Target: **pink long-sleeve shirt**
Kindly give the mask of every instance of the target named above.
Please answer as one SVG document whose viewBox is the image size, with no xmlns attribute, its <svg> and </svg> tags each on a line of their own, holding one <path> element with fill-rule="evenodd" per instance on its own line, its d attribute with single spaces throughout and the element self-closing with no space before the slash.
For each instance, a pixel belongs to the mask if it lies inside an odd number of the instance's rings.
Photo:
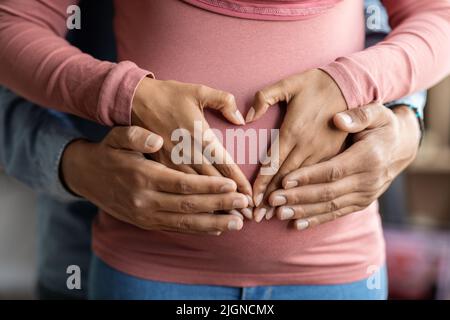
<svg viewBox="0 0 450 320">
<path fill-rule="evenodd" d="M 26 97 L 43 105 L 79 115 L 104 124 L 129 124 L 132 99 L 137 83 L 152 70 L 158 78 L 206 84 L 233 93 L 243 114 L 248 109 L 255 91 L 291 74 L 320 67 L 333 77 L 343 92 L 349 107 L 355 107 L 375 101 L 388 101 L 430 86 L 450 71 L 450 1 L 402 0 L 385 1 L 394 30 L 385 41 L 364 51 L 364 27 L 362 0 L 347 1 L 274 1 L 201 0 L 115 1 L 115 29 L 120 63 L 116 64 L 98 61 L 72 47 L 64 39 L 67 6 L 75 1 L 67 0 L 2 0 L 0 4 L 0 82 Z M 242 232 L 226 234 L 220 237 L 200 236 L 154 231 L 145 231 L 121 222 L 101 211 L 94 225 L 94 251 L 109 264 L 125 272 L 144 278 L 185 283 L 200 283 L 245 286 L 269 284 L 340 283 L 358 280 L 368 276 L 368 271 L 384 262 L 384 245 L 377 207 L 375 202 L 368 208 L 326 224 L 301 232 L 289 228 L 287 222 L 273 220 L 259 224 L 247 221 Z M 282 119 L 282 109 L 277 105 L 260 121 L 247 126 L 258 130 L 278 127 Z M 232 126 L 208 111 L 205 115 L 211 126 L 223 130 Z M 247 177 L 253 177 L 258 165 L 240 165 Z"/>
</svg>

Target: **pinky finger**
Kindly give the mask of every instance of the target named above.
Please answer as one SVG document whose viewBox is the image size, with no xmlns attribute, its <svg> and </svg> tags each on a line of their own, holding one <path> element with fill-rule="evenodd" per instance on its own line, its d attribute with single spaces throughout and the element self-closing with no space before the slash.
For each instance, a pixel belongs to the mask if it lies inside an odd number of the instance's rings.
<svg viewBox="0 0 450 320">
<path fill-rule="evenodd" d="M 336 219 L 349 214 L 363 209 L 363 207 L 352 205 L 354 206 L 349 206 L 335 211 L 303 219 L 299 219 L 295 220 L 294 225 L 297 230 L 303 230 L 323 224 L 332 221 L 336 220 Z"/>
</svg>

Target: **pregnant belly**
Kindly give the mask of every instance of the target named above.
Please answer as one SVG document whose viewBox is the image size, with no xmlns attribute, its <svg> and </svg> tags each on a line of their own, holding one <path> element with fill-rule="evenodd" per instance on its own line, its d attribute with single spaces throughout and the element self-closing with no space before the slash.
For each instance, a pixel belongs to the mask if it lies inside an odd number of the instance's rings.
<svg viewBox="0 0 450 320">
<path fill-rule="evenodd" d="M 139 65 L 154 72 L 158 79 L 172 79 L 184 82 L 204 84 L 234 94 L 240 111 L 245 114 L 250 107 L 256 91 L 289 75 L 323 65 L 338 57 L 361 49 L 364 41 L 363 8 L 350 1 L 343 1 L 321 16 L 299 21 L 261 21 L 240 19 L 216 14 L 197 8 L 176 0 L 142 1 L 127 2 L 126 7 L 120 8 L 125 2 L 116 2 L 116 33 L 120 59 L 134 61 Z M 305 232 L 298 232 L 289 227 L 287 223 L 276 220 L 259 224 L 247 222 L 242 232 L 230 233 L 217 238 L 161 232 L 146 232 L 117 221 L 103 214 L 96 225 L 96 248 L 113 247 L 127 257 L 127 261 L 137 261 L 144 269 L 157 264 L 175 270 L 179 265 L 183 265 L 183 272 L 200 269 L 206 272 L 243 274 L 294 273 L 302 269 L 310 271 L 320 266 L 336 263 L 348 266 L 360 263 L 369 255 L 376 255 L 378 251 L 360 247 L 368 243 L 380 244 L 379 224 L 374 205 L 366 211 Z M 282 120 L 284 106 L 271 107 L 262 120 L 243 128 L 257 130 L 278 128 Z M 211 126 L 223 131 L 234 127 L 215 114 L 207 112 L 206 117 Z M 260 165 L 252 163 L 245 163 L 240 166 L 249 179 L 253 178 Z M 247 153 L 253 147 L 248 144 L 240 152 Z M 142 29 L 142 21 L 146 21 L 146 28 Z M 135 273 L 145 277 L 145 272 Z"/>
<path fill-rule="evenodd" d="M 359 5 L 340 4 L 318 17 L 297 21 L 256 21 L 223 16 L 197 8 L 177 0 L 165 1 L 137 1 L 117 11 L 116 24 L 119 58 L 131 60 L 155 73 L 158 79 L 171 79 L 185 82 L 202 84 L 234 94 L 240 111 L 245 115 L 250 107 L 256 91 L 289 75 L 326 64 L 339 56 L 361 49 L 363 44 L 363 30 L 362 9 Z M 279 128 L 282 118 L 282 110 L 278 105 L 271 108 L 261 120 L 242 129 L 247 130 L 257 130 Z M 241 168 L 248 178 L 252 179 L 259 166 L 250 155 L 256 152 L 257 141 L 252 141 L 235 153 L 234 157 L 247 155 L 245 163 L 240 163 Z M 224 131 L 235 127 L 216 114 L 206 111 L 206 117 L 211 127 Z M 362 31 L 349 37 L 347 33 L 355 30 Z M 147 21 L 143 31 L 141 21 Z"/>
</svg>

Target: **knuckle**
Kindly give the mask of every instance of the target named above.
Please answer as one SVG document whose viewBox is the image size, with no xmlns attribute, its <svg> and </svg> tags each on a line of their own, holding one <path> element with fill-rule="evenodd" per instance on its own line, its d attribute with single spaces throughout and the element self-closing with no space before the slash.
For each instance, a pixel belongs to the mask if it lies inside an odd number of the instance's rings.
<svg viewBox="0 0 450 320">
<path fill-rule="evenodd" d="M 308 185 L 310 180 L 310 179 L 309 175 L 305 173 L 303 173 L 299 174 L 296 178 L 296 179 L 299 185 Z"/>
<path fill-rule="evenodd" d="M 301 194 L 297 192 L 292 192 L 294 193 L 288 193 L 286 194 L 288 202 L 289 203 L 295 204 L 299 204 L 303 202 L 303 198 Z"/>
<path fill-rule="evenodd" d="M 291 81 L 287 79 L 283 79 L 278 82 L 277 87 L 282 91 L 288 90 L 289 86 L 291 85 Z"/>
<path fill-rule="evenodd" d="M 338 212 L 336 211 L 332 212 L 331 211 L 330 217 L 331 215 L 331 220 L 335 220 L 339 218 L 340 216 Z"/>
<path fill-rule="evenodd" d="M 160 197 L 156 196 L 153 196 L 149 198 L 148 203 L 148 207 L 152 208 L 154 210 L 163 210 L 165 206 L 163 203 L 163 201 Z"/>
<path fill-rule="evenodd" d="M 345 212 L 341 210 L 338 210 L 334 211 L 334 219 L 336 219 L 344 216 L 345 214 Z"/>
<path fill-rule="evenodd" d="M 389 108 L 385 107 L 385 106 L 380 104 L 380 108 L 382 108 L 383 112 L 388 120 L 389 123 L 397 123 L 395 113 Z"/>
<path fill-rule="evenodd" d="M 370 163 L 372 168 L 375 169 L 379 169 L 383 168 L 384 161 L 384 157 L 382 149 L 374 146 L 371 150 L 370 155 Z"/>
<path fill-rule="evenodd" d="M 334 199 L 334 190 L 332 188 L 328 187 L 324 187 L 324 188 L 320 196 L 322 202 L 327 201 Z"/>
<path fill-rule="evenodd" d="M 362 107 L 364 108 L 357 108 L 352 110 L 354 111 L 353 113 L 354 117 L 361 123 L 366 123 L 368 122 L 370 117 L 369 113 L 370 113 L 369 109 Z"/>
<path fill-rule="evenodd" d="M 255 96 L 255 100 L 259 102 L 266 102 L 266 97 L 265 93 L 261 90 L 260 90 L 256 92 Z"/>
<path fill-rule="evenodd" d="M 342 168 L 336 166 L 332 166 L 334 167 L 331 167 L 328 173 L 328 181 L 331 182 L 333 182 L 342 179 L 343 175 L 343 171 Z"/>
<path fill-rule="evenodd" d="M 186 194 L 188 193 L 192 193 L 193 189 L 193 188 L 190 184 L 185 181 L 181 180 L 180 180 L 175 183 L 175 188 L 177 191 L 177 192 Z"/>
<path fill-rule="evenodd" d="M 130 199 L 130 203 L 131 207 L 135 210 L 139 210 L 143 208 L 144 206 L 144 201 L 140 195 L 132 195 Z"/>
<path fill-rule="evenodd" d="M 358 203 L 361 208 L 365 208 L 369 206 L 375 199 L 371 193 L 364 193 L 361 198 L 359 202 L 358 200 Z"/>
<path fill-rule="evenodd" d="M 175 227 L 180 230 L 186 230 L 190 229 L 191 223 L 192 225 L 190 217 L 183 215 L 181 215 L 176 222 L 176 223 Z"/>
<path fill-rule="evenodd" d="M 223 95 L 223 100 L 226 104 L 231 105 L 235 104 L 235 97 L 234 95 L 230 93 L 224 92 Z"/>
<path fill-rule="evenodd" d="M 144 175 L 142 174 L 138 168 L 135 169 L 137 170 L 130 170 L 132 171 L 128 173 L 131 184 L 136 187 L 137 186 L 138 188 L 145 187 L 146 182 L 145 181 Z"/>
<path fill-rule="evenodd" d="M 189 200 L 182 200 L 180 203 L 180 210 L 183 212 L 192 213 L 196 211 L 196 205 L 192 200 L 188 199 Z"/>
<path fill-rule="evenodd" d="M 126 132 L 126 138 L 129 143 L 133 143 L 137 138 L 139 131 L 139 129 L 137 127 L 133 126 L 131 127 L 129 127 Z"/>
<path fill-rule="evenodd" d="M 208 87 L 204 85 L 196 85 L 194 90 L 198 97 L 199 96 L 204 96 L 206 95 L 208 91 Z"/>
<path fill-rule="evenodd" d="M 225 201 L 221 198 L 217 198 L 219 199 L 214 200 L 213 206 L 214 210 L 221 210 L 225 209 Z"/>
<path fill-rule="evenodd" d="M 339 208 L 339 206 L 337 202 L 333 200 L 328 202 L 327 201 L 327 206 L 328 212 L 334 212 L 338 210 Z"/>
</svg>

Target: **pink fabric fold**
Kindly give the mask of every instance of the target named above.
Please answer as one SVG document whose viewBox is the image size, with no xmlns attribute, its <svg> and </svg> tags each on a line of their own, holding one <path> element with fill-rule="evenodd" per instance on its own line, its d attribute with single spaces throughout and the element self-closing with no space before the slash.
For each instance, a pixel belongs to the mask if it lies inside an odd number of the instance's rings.
<svg viewBox="0 0 450 320">
<path fill-rule="evenodd" d="M 276 1 L 272 0 L 258 1 L 221 0 L 181 0 L 198 7 L 221 14 L 249 19 L 266 20 L 295 20 L 302 19 L 318 15 L 333 7 L 337 3 L 342 0 L 321 0 L 317 1 L 311 0 Z"/>
</svg>

